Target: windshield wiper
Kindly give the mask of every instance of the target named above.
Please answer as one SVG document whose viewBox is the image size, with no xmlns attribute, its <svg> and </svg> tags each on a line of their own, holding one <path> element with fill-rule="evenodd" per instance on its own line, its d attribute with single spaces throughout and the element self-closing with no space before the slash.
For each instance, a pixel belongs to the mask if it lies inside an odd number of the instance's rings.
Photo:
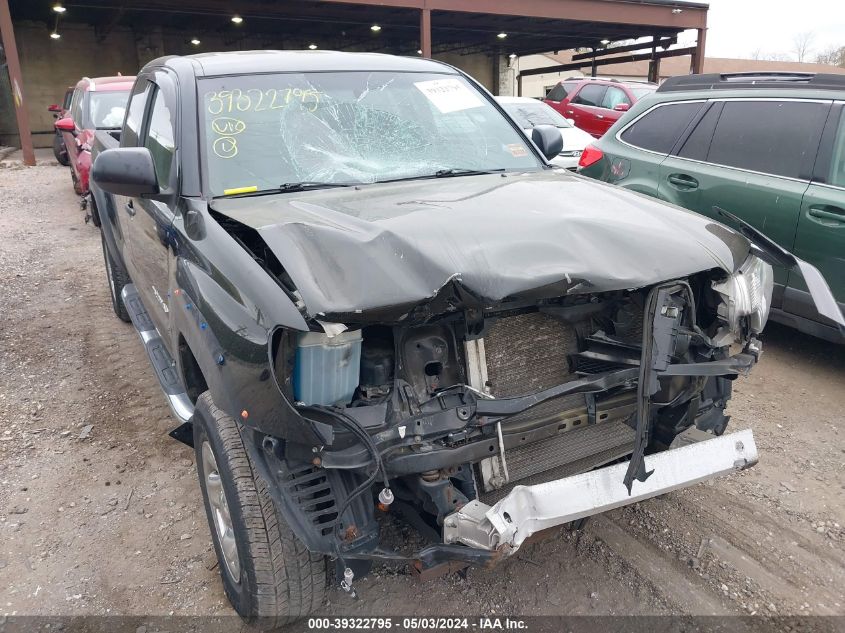
<svg viewBox="0 0 845 633">
<path fill-rule="evenodd" d="M 448 168 L 446 169 L 442 169 L 435 172 L 434 177 L 438 178 L 473 175 L 479 175 L 501 173 L 506 170 L 502 168 L 487 170 L 480 170 L 465 168 Z"/>
<path fill-rule="evenodd" d="M 295 192 L 312 189 L 340 188 L 360 185 L 366 183 L 352 182 L 346 182 L 338 183 L 314 181 L 304 181 L 300 182 L 285 183 L 279 186 L 276 190 L 278 192 Z"/>
<path fill-rule="evenodd" d="M 351 182 L 336 183 L 316 181 L 301 181 L 281 184 L 278 187 L 253 191 L 246 191 L 220 196 L 215 196 L 215 198 L 231 198 L 270 195 L 280 193 L 290 193 L 311 190 L 348 187 L 361 185 L 367 183 Z"/>
<path fill-rule="evenodd" d="M 480 170 L 465 168 L 446 168 L 438 170 L 432 174 L 427 174 L 415 176 L 403 177 L 393 179 L 379 180 L 375 183 L 389 183 L 418 180 L 428 179 L 478 175 L 497 174 L 505 172 L 505 168 L 501 168 L 486 170 Z"/>
</svg>

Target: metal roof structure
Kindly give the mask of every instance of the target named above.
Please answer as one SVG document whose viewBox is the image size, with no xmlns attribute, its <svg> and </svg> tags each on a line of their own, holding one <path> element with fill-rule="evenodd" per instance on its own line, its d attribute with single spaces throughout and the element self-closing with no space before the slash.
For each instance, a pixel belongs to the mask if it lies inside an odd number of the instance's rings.
<svg viewBox="0 0 845 633">
<path fill-rule="evenodd" d="M 52 10 L 56 0 L 0 0 L 0 25 L 13 83 L 23 86 L 12 24 L 23 21 L 44 23 L 47 29 L 54 29 L 59 20 L 87 24 L 94 27 L 98 41 L 103 41 L 118 27 L 131 28 L 140 36 L 154 28 L 180 35 L 178 50 L 165 50 L 166 54 L 190 54 L 192 38 L 200 41 L 205 34 L 212 34 L 229 49 L 302 49 L 312 47 L 342 51 L 367 51 L 426 57 L 448 53 L 459 54 L 522 55 L 572 49 L 602 50 L 608 42 L 651 37 L 655 43 L 674 38 L 681 32 L 693 28 L 699 33 L 695 59 L 703 60 L 708 4 L 676 0 L 180 0 L 63 0 L 59 4 L 67 11 L 58 15 Z M 17 105 L 18 125 L 26 159 L 29 127 L 20 117 L 24 108 Z"/>
<path fill-rule="evenodd" d="M 167 0 L 69 0 L 62 5 L 68 10 L 63 19 L 86 22 L 96 27 L 102 38 L 117 26 L 170 28 L 190 31 L 200 38 L 207 32 L 221 33 L 234 42 L 244 38 L 258 39 L 263 48 L 305 48 L 311 41 L 326 49 L 414 54 L 422 48 L 421 13 L 430 15 L 432 52 L 466 51 L 515 53 L 521 55 L 567 49 L 600 47 L 602 39 L 612 41 L 650 36 L 670 37 L 686 29 L 706 27 L 707 4 L 669 0 L 313 0 L 184 0 L 178 3 Z M 8 0 L 13 21 L 30 20 L 53 24 L 52 0 Z M 244 19 L 239 25 L 230 20 L 234 14 Z M 382 28 L 372 32 L 373 24 Z"/>
</svg>

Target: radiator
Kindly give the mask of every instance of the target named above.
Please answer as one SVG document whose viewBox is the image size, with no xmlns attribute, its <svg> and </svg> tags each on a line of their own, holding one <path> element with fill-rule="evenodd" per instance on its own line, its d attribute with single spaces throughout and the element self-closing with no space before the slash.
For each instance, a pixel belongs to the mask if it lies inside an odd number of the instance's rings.
<svg viewBox="0 0 845 633">
<path fill-rule="evenodd" d="M 538 483 L 585 471 L 631 453 L 635 432 L 625 422 L 637 408 L 635 394 L 630 393 L 596 400 L 592 420 L 585 395 L 577 394 L 555 399 L 502 422 L 502 432 L 507 445 L 527 439 L 532 442 L 506 450 L 507 482 L 499 456 L 484 459 L 476 469 L 485 503 L 490 503 L 484 495 L 500 496 L 516 483 Z M 499 319 L 488 329 L 482 342 L 469 342 L 467 356 L 484 367 L 469 372 L 473 386 L 500 398 L 531 394 L 577 378 L 570 370 L 569 355 L 579 351 L 574 328 L 563 321 L 542 313 L 531 313 Z"/>
</svg>

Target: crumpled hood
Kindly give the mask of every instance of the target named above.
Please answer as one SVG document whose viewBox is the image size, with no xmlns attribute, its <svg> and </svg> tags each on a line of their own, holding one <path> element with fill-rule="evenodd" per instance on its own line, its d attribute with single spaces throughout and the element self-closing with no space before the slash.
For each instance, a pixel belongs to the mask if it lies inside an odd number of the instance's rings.
<svg viewBox="0 0 845 633">
<path fill-rule="evenodd" d="M 743 236 L 709 219 L 626 190 L 557 171 L 539 173 L 473 176 L 382 184 L 298 193 L 214 200 L 212 209 L 257 230 L 288 272 L 312 317 L 418 304 L 431 299 L 451 281 L 489 305 L 520 296 L 545 297 L 638 288 L 718 267 L 732 273 L 746 259 L 750 245 Z"/>
</svg>

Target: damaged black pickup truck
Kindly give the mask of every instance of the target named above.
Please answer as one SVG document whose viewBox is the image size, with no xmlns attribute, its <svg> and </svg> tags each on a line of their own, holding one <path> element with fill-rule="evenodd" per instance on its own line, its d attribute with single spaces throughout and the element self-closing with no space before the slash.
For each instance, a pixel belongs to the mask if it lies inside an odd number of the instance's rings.
<svg viewBox="0 0 845 633">
<path fill-rule="evenodd" d="M 97 136 L 92 190 L 102 225 L 105 262 L 115 312 L 137 329 L 180 426 L 172 434 L 194 446 L 200 485 L 226 592 L 239 614 L 285 621 L 319 608 L 327 573 L 347 590 L 372 561 L 395 561 L 429 573 L 463 564 L 491 565 L 515 552 L 532 533 L 755 464 L 758 455 L 750 430 L 724 435 L 732 381 L 758 360 L 772 292 L 772 261 L 801 268 L 821 308 L 833 298 L 816 271 L 744 225 L 740 233 L 710 219 L 552 167 L 545 159 L 561 149 L 558 131 L 537 126 L 531 139 L 473 79 L 440 62 L 367 54 L 265 51 L 162 58 L 138 73 L 119 142 L 108 133 Z M 387 512 L 420 532 L 419 548 L 381 538 Z"/>
</svg>

